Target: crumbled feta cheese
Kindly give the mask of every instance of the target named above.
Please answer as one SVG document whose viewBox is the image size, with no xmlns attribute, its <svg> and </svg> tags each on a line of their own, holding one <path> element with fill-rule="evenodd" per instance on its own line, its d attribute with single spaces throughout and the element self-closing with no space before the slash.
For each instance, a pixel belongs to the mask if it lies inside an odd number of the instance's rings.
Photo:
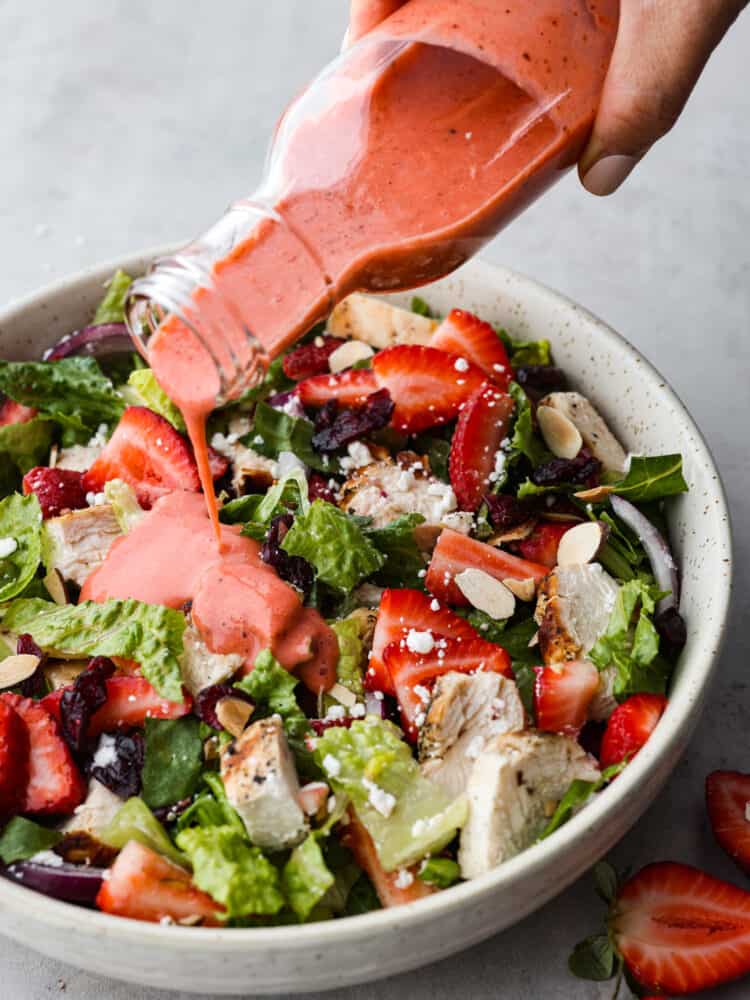
<svg viewBox="0 0 750 1000">
<path fill-rule="evenodd" d="M 414 692 L 417 696 L 424 704 L 428 704 L 430 700 L 430 691 L 422 685 L 415 685 Z"/>
<path fill-rule="evenodd" d="M 104 768 L 117 762 L 116 742 L 114 736 L 103 734 L 99 741 L 98 747 L 92 761 L 93 766 Z"/>
<path fill-rule="evenodd" d="M 339 760 L 330 754 L 326 754 L 322 762 L 324 770 L 333 777 L 337 777 L 341 772 L 341 764 Z"/>
<path fill-rule="evenodd" d="M 252 439 L 252 443 L 256 445 L 262 444 L 264 443 L 264 439 L 260 434 L 256 434 Z"/>
<path fill-rule="evenodd" d="M 347 712 L 345 706 L 340 704 L 336 704 L 329 707 L 326 713 L 326 719 L 333 720 L 340 720 L 346 717 Z"/>
<path fill-rule="evenodd" d="M 51 850 L 44 850 L 39 852 L 38 852 L 30 858 L 30 861 L 36 864 L 52 867 L 60 867 L 64 865 L 64 860 L 62 857 Z"/>
<path fill-rule="evenodd" d="M 86 493 L 85 498 L 89 507 L 94 507 L 103 505 L 108 502 L 104 492 L 93 492 L 91 491 Z"/>
<path fill-rule="evenodd" d="M 368 801 L 380 814 L 387 818 L 391 815 L 396 805 L 396 797 L 366 778 L 362 778 L 363 784 L 368 791 Z"/>
<path fill-rule="evenodd" d="M 465 372 L 469 370 L 469 363 L 464 357 L 458 357 L 454 364 L 454 368 L 460 372 Z"/>
<path fill-rule="evenodd" d="M 358 441 L 354 441 L 348 445 L 348 454 L 356 468 L 362 467 L 370 464 L 373 460 L 371 452 L 366 445 Z"/>
<path fill-rule="evenodd" d="M 353 718 L 364 718 L 366 714 L 366 706 L 361 703 L 356 703 L 350 710 L 350 716 Z"/>
<path fill-rule="evenodd" d="M 489 476 L 489 481 L 494 483 L 498 481 L 503 475 L 505 471 L 506 459 L 506 454 L 500 449 L 498 449 L 494 457 L 494 469 Z"/>
<path fill-rule="evenodd" d="M 426 569 L 420 569 L 417 574 L 418 578 L 422 579 L 426 577 L 427 571 Z"/>
<path fill-rule="evenodd" d="M 307 473 L 307 467 L 295 454 L 289 451 L 280 451 L 278 459 L 278 473 L 279 477 L 283 477 L 297 468 L 305 474 Z"/>
<path fill-rule="evenodd" d="M 430 610 L 437 613 L 440 609 L 440 604 L 437 599 L 433 598 L 430 604 Z"/>
<path fill-rule="evenodd" d="M 329 815 L 335 811 L 337 803 L 336 796 L 332 795 L 327 798 L 327 811 Z"/>
<path fill-rule="evenodd" d="M 434 648 L 435 642 L 433 635 L 428 631 L 418 631 L 414 629 L 410 629 L 406 638 L 406 644 L 408 649 L 412 652 L 422 654 L 427 654 Z"/>
<path fill-rule="evenodd" d="M 13 554 L 18 548 L 18 543 L 16 539 L 11 537 L 0 538 L 0 558 L 6 558 Z"/>
<path fill-rule="evenodd" d="M 104 423 L 99 425 L 95 434 L 88 442 L 88 447 L 95 447 L 102 448 L 107 444 L 108 425 Z"/>
<path fill-rule="evenodd" d="M 412 885 L 414 881 L 414 877 L 412 873 L 408 871 L 408 869 L 403 868 L 398 871 L 397 877 L 394 881 L 395 887 L 399 889 L 405 889 Z"/>
<path fill-rule="evenodd" d="M 320 348 L 324 346 L 324 340 L 322 336 L 316 336 L 314 339 L 314 343 L 315 347 Z"/>
</svg>

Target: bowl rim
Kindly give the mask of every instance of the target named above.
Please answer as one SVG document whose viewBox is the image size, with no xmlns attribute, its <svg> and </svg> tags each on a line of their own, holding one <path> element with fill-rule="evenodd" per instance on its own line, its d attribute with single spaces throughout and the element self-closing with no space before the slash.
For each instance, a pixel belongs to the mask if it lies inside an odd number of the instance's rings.
<svg viewBox="0 0 750 1000">
<path fill-rule="evenodd" d="M 666 397 L 695 443 L 695 455 L 713 475 L 718 529 L 716 544 L 721 548 L 727 568 L 716 590 L 716 611 L 709 632 L 701 634 L 702 649 L 696 651 L 691 670 L 671 697 L 661 724 L 647 744 L 617 780 L 551 836 L 484 875 L 404 906 L 316 923 L 254 928 L 188 928 L 138 921 L 83 908 L 40 894 L 0 877 L 0 903 L 12 910 L 23 911 L 51 927 L 68 926 L 74 912 L 78 931 L 117 936 L 132 942 L 145 937 L 152 943 L 175 949 L 218 945 L 222 951 L 237 952 L 294 949 L 303 946 L 343 944 L 366 935 L 425 923 L 471 903 L 478 904 L 502 889 L 520 884 L 572 849 L 584 832 L 591 836 L 606 827 L 610 813 L 636 792 L 660 759 L 679 747 L 684 729 L 694 726 L 724 641 L 732 591 L 732 532 L 725 488 L 706 441 L 679 396 L 653 365 L 624 337 L 597 316 L 567 296 L 517 271 L 475 259 L 462 267 L 462 272 L 491 287 L 502 287 L 503 276 L 521 300 L 527 292 L 552 305 L 562 305 L 595 330 L 595 335 L 639 365 L 640 375 L 655 393 Z M 124 255 L 66 276 L 0 307 L 0 332 L 26 311 L 97 278 L 104 282 L 116 269 L 137 270 L 156 257 L 172 253 L 179 245 L 171 244 Z"/>
</svg>

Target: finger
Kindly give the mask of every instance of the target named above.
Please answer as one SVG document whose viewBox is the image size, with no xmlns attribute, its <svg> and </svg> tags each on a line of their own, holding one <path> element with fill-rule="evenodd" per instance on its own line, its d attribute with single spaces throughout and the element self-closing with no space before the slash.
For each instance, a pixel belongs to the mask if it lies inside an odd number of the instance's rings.
<svg viewBox="0 0 750 1000">
<path fill-rule="evenodd" d="M 352 44 L 403 5 L 406 0 L 351 0 L 350 11 L 350 23 L 344 45 Z"/>
<path fill-rule="evenodd" d="M 747 0 L 622 0 L 618 35 L 592 136 L 579 164 L 579 172 L 583 185 L 594 195 L 609 195 L 619 187 L 653 144 L 670 130 L 679 116 L 712 52 Z"/>
</svg>

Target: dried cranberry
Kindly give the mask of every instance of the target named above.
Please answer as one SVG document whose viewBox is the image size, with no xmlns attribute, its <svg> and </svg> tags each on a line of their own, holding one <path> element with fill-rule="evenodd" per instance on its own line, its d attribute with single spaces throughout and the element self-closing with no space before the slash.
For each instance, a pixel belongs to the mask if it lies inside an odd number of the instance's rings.
<svg viewBox="0 0 750 1000">
<path fill-rule="evenodd" d="M 217 730 L 222 730 L 223 728 L 216 714 L 216 707 L 219 701 L 226 697 L 230 697 L 253 704 L 252 700 L 244 691 L 229 684 L 216 684 L 201 690 L 196 699 L 195 705 L 196 713 L 205 724 Z"/>
<path fill-rule="evenodd" d="M 308 481 L 308 497 L 311 502 L 317 499 L 321 499 L 332 504 L 336 504 L 336 492 L 329 484 L 331 481 L 327 479 L 319 473 L 315 472 L 311 472 Z"/>
<path fill-rule="evenodd" d="M 512 496 L 487 494 L 484 498 L 488 511 L 488 519 L 492 527 L 498 531 L 505 531 L 527 521 L 531 515 L 529 507 Z"/>
<path fill-rule="evenodd" d="M 384 388 L 368 396 L 363 406 L 358 409 L 343 409 L 338 412 L 330 424 L 317 429 L 312 439 L 313 448 L 321 452 L 331 452 L 356 440 L 364 435 L 381 429 L 389 423 L 394 407 L 389 391 Z M 316 422 L 316 428 L 320 426 Z"/>
<path fill-rule="evenodd" d="M 89 722 L 96 711 L 103 706 L 107 699 L 106 680 L 115 673 L 115 665 L 108 657 L 94 657 L 89 663 L 87 669 L 78 676 L 72 686 L 64 691 L 60 703 L 61 725 L 64 738 L 74 753 L 79 754 L 85 747 Z"/>
<path fill-rule="evenodd" d="M 326 337 L 316 337 L 314 340 L 300 346 L 285 356 L 282 362 L 283 371 L 288 378 L 298 381 L 317 375 L 329 372 L 329 356 L 345 342 L 340 338 Z"/>
<path fill-rule="evenodd" d="M 554 390 L 563 390 L 567 388 L 568 382 L 565 373 L 560 369 L 551 365 L 529 365 L 515 369 L 516 380 L 530 397 L 535 401 Z"/>
<path fill-rule="evenodd" d="M 16 648 L 17 655 L 32 655 L 39 658 L 39 663 L 33 674 L 26 678 L 19 686 L 22 696 L 29 698 L 41 698 L 48 692 L 43 668 L 46 661 L 46 655 L 34 641 L 31 635 L 23 634 L 18 637 Z"/>
<path fill-rule="evenodd" d="M 160 807 L 153 809 L 153 813 L 156 819 L 163 824 L 174 822 L 192 803 L 193 799 L 189 797 L 167 806 Z"/>
<path fill-rule="evenodd" d="M 686 624 L 676 607 L 671 606 L 655 615 L 654 624 L 670 655 L 675 656 L 683 649 L 687 640 Z"/>
<path fill-rule="evenodd" d="M 337 399 L 329 399 L 319 408 L 315 415 L 314 423 L 316 434 L 331 427 L 339 413 L 339 405 Z"/>
<path fill-rule="evenodd" d="M 313 719 L 309 720 L 310 727 L 317 736 L 321 736 L 326 730 L 338 727 L 349 728 L 354 721 L 351 717 L 345 716 L 341 718 L 331 719 Z"/>
<path fill-rule="evenodd" d="M 536 467 L 531 474 L 531 481 L 539 486 L 566 485 L 564 484 L 584 485 L 590 488 L 597 485 L 601 464 L 586 448 L 582 448 L 574 459 L 555 458 Z"/>
<path fill-rule="evenodd" d="M 280 578 L 293 585 L 307 598 L 312 589 L 315 576 L 312 566 L 303 557 L 290 555 L 280 545 L 293 522 L 294 518 L 292 514 L 284 514 L 276 517 L 272 522 L 261 550 L 261 559 L 275 569 Z"/>
<path fill-rule="evenodd" d="M 142 733 L 136 730 L 130 732 L 119 730 L 111 734 L 103 734 L 91 767 L 91 775 L 121 798 L 126 799 L 138 795 L 141 789 L 141 776 L 144 760 L 145 745 Z M 103 761 L 97 764 L 97 758 Z"/>
</svg>

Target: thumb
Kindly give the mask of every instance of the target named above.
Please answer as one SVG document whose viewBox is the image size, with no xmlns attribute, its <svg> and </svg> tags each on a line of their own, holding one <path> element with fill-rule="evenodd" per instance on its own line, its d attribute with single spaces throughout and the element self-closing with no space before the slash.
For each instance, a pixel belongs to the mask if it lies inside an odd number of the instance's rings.
<svg viewBox="0 0 750 1000">
<path fill-rule="evenodd" d="M 406 0 L 351 0 L 350 9 L 350 23 L 346 38 L 346 46 L 352 44 L 403 5 Z"/>
<path fill-rule="evenodd" d="M 655 142 L 666 134 L 676 122 L 713 50 L 748 0 L 621 0 L 620 20 L 616 43 L 591 138 L 579 164 L 579 174 L 585 188 L 595 195 L 607 195 L 614 192 Z"/>
</svg>

